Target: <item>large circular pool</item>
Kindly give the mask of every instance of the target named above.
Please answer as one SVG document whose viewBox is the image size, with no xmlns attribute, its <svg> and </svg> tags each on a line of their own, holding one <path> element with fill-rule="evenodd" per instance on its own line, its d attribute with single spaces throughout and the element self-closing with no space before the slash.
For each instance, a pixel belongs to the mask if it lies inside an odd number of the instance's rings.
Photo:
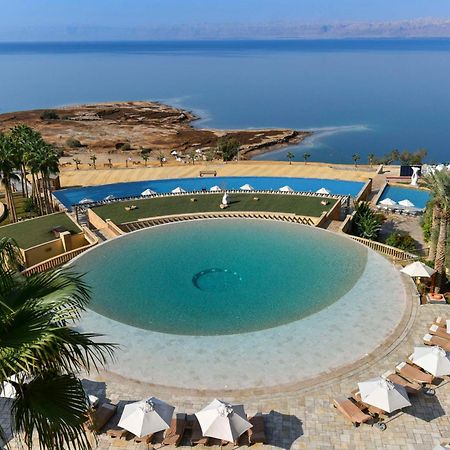
<svg viewBox="0 0 450 450">
<path fill-rule="evenodd" d="M 405 307 L 405 293 L 399 274 L 384 258 L 348 238 L 302 225 L 260 220 L 213 219 L 165 225 L 132 233 L 100 245 L 77 258 L 71 265 L 78 272 L 82 272 L 92 289 L 91 309 L 81 321 L 81 329 L 106 334 L 110 340 L 121 344 L 118 360 L 110 369 L 118 374 L 154 384 L 201 389 L 231 389 L 279 385 L 310 377 L 335 367 L 341 367 L 368 353 L 379 345 L 396 328 Z"/>
<path fill-rule="evenodd" d="M 214 335 L 242 333 L 270 328 L 298 320 L 333 303 L 349 291 L 360 277 L 366 264 L 367 249 L 347 239 L 336 239 L 331 233 L 320 233 L 312 228 L 278 222 L 237 220 L 205 220 L 149 229 L 115 240 L 88 253 L 76 262 L 77 270 L 86 274 L 86 280 L 94 288 L 91 308 L 106 317 L 144 329 L 173 334 L 194 335 Z"/>
</svg>

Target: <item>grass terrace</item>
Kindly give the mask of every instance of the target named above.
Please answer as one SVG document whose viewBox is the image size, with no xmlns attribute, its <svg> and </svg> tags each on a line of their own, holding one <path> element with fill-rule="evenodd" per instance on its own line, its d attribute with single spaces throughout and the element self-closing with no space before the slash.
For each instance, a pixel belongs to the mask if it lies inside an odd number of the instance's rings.
<svg viewBox="0 0 450 450">
<path fill-rule="evenodd" d="M 118 202 L 100 206 L 94 208 L 96 214 L 105 219 L 109 219 L 118 224 L 139 220 L 139 219 L 170 215 L 206 212 L 218 212 L 222 211 L 219 206 L 222 200 L 223 194 L 200 194 L 196 195 L 187 195 L 160 197 L 124 202 Z M 331 209 L 338 200 L 326 198 L 328 205 L 321 205 L 323 198 L 308 196 L 272 194 L 249 193 L 230 194 L 229 206 L 225 211 L 234 212 L 243 212 L 252 211 L 292 213 L 300 216 L 319 217 L 323 212 Z M 135 205 L 136 209 L 128 211 L 124 208 Z M 260 200 L 254 200 L 255 196 Z M 194 197 L 197 201 L 191 201 Z"/>
<path fill-rule="evenodd" d="M 64 213 L 55 213 L 57 214 L 52 214 L 0 227 L 0 238 L 5 237 L 13 238 L 21 248 L 25 249 L 57 239 L 51 230 L 57 227 L 60 227 L 74 234 L 81 232 L 81 229 Z"/>
</svg>

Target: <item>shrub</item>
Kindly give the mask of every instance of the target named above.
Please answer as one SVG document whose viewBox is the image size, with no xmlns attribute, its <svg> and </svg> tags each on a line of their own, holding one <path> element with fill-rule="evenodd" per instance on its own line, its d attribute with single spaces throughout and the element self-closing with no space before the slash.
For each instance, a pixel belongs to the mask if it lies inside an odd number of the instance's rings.
<svg viewBox="0 0 450 450">
<path fill-rule="evenodd" d="M 368 239 L 375 240 L 378 238 L 378 235 L 381 228 L 381 217 L 372 210 L 367 202 L 359 202 L 355 208 L 355 213 L 353 217 L 352 226 L 352 234 L 361 237 Z"/>
<path fill-rule="evenodd" d="M 386 240 L 386 244 L 400 249 L 407 252 L 413 253 L 417 250 L 416 243 L 415 239 L 411 237 L 408 233 L 404 232 L 395 231 L 388 235 Z"/>
<path fill-rule="evenodd" d="M 60 119 L 60 116 L 54 111 L 47 110 L 42 113 L 40 117 L 42 121 L 43 120 L 56 120 Z"/>
<path fill-rule="evenodd" d="M 74 138 L 68 138 L 66 142 L 67 146 L 71 147 L 72 148 L 79 148 L 83 146 L 81 142 L 78 139 Z"/>
<path fill-rule="evenodd" d="M 23 208 L 24 212 L 30 213 L 35 211 L 35 206 L 34 202 L 32 198 L 25 198 L 23 204 Z"/>
<path fill-rule="evenodd" d="M 432 235 L 433 209 L 431 205 L 427 203 L 427 206 L 421 220 L 421 225 L 425 241 L 430 242 Z"/>
<path fill-rule="evenodd" d="M 216 150 L 218 153 L 222 155 L 224 161 L 232 161 L 238 154 L 240 147 L 240 143 L 236 140 L 225 137 L 218 140 Z"/>
</svg>

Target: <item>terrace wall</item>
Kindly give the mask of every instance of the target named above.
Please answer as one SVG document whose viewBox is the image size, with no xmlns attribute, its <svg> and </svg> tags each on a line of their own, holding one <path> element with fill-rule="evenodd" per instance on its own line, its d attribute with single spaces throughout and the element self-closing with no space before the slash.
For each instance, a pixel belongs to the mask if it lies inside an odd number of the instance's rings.
<svg viewBox="0 0 450 450">
<path fill-rule="evenodd" d="M 372 179 L 370 178 L 365 184 L 355 198 L 355 203 L 359 202 L 360 201 L 367 201 L 369 197 L 372 190 Z"/>
</svg>

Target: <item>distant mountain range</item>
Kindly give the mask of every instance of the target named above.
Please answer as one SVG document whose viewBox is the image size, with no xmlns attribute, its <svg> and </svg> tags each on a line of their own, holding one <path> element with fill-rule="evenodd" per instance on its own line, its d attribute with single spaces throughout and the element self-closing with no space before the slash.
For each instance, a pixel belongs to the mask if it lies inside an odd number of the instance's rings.
<svg viewBox="0 0 450 450">
<path fill-rule="evenodd" d="M 450 19 L 423 18 L 421 19 L 386 22 L 342 22 L 316 23 L 288 22 L 254 23 L 222 23 L 175 24 L 171 26 L 163 26 L 151 25 L 133 28 L 129 27 L 85 26 L 74 25 L 51 27 L 33 27 L 13 28 L 3 27 L 0 31 L 0 41 L 70 41 L 121 40 L 203 40 L 226 39 L 338 39 L 361 38 L 450 38 Z"/>
</svg>

